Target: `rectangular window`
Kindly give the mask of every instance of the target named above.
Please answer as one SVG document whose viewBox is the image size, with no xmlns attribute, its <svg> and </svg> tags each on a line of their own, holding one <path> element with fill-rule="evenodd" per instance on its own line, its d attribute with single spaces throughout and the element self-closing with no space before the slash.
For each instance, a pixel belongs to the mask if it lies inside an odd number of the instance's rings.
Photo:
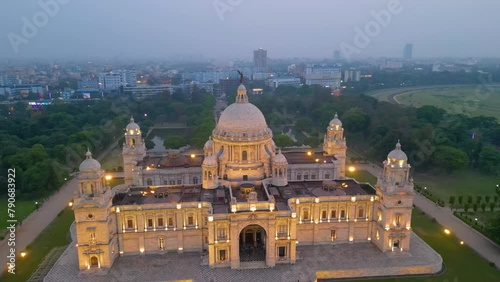
<svg viewBox="0 0 500 282">
<path fill-rule="evenodd" d="M 158 227 L 163 227 L 164 226 L 164 222 L 162 217 L 160 218 L 158 218 Z"/>
<path fill-rule="evenodd" d="M 363 218 L 364 216 L 364 209 L 363 208 L 359 208 L 358 211 L 358 218 Z"/>
<path fill-rule="evenodd" d="M 377 215 L 377 219 L 379 222 L 382 221 L 382 211 L 380 210 L 378 210 Z"/>
<path fill-rule="evenodd" d="M 346 212 L 343 208 L 340 212 L 340 217 L 343 219 L 347 218 L 346 217 Z"/>
<path fill-rule="evenodd" d="M 217 232 L 217 239 L 220 240 L 227 240 L 227 238 L 226 229 L 224 228 L 219 228 Z"/>
<path fill-rule="evenodd" d="M 178 179 L 177 182 L 178 185 L 181 185 L 182 184 L 182 180 L 180 179 Z"/>
<path fill-rule="evenodd" d="M 194 218 L 191 214 L 189 217 L 188 215 L 188 224 L 189 226 L 194 225 Z"/>
<path fill-rule="evenodd" d="M 327 219 L 327 211 L 326 210 L 322 211 L 321 219 L 322 218 L 323 219 Z"/>
<path fill-rule="evenodd" d="M 330 179 L 330 174 L 326 173 L 328 174 L 325 174 L 324 178 L 326 179 Z"/>
<path fill-rule="evenodd" d="M 147 220 L 147 224 L 148 228 L 153 228 L 153 219 L 149 218 Z"/>
<path fill-rule="evenodd" d="M 226 259 L 226 250 L 219 250 L 219 261 L 225 261 Z"/>
<path fill-rule="evenodd" d="M 169 227 L 173 227 L 174 225 L 173 221 L 173 217 L 169 217 L 168 220 L 168 225 Z"/>
<path fill-rule="evenodd" d="M 311 179 L 314 180 L 316 179 L 316 175 L 315 174 L 311 174 Z"/>
<path fill-rule="evenodd" d="M 164 250 L 164 238 L 159 238 L 158 240 L 159 248 L 160 250 Z"/>
<path fill-rule="evenodd" d="M 331 210 L 331 218 L 337 218 L 336 210 Z"/>
<path fill-rule="evenodd" d="M 298 173 L 296 177 L 297 179 L 298 180 L 302 180 L 302 176 L 299 174 Z"/>
<path fill-rule="evenodd" d="M 304 175 L 304 180 L 308 180 L 309 179 L 309 175 L 307 174 Z"/>
<path fill-rule="evenodd" d="M 127 228 L 131 229 L 134 228 L 133 220 L 131 219 L 127 219 Z"/>
<path fill-rule="evenodd" d="M 397 214 L 395 217 L 395 224 L 396 226 L 400 226 L 401 222 L 402 216 L 401 214 Z"/>
<path fill-rule="evenodd" d="M 248 175 L 243 175 L 243 181 L 248 181 Z"/>
<path fill-rule="evenodd" d="M 309 211 L 308 210 L 304 210 L 303 213 L 303 220 L 309 220 L 310 219 L 309 216 Z"/>
<path fill-rule="evenodd" d="M 286 256 L 286 248 L 285 246 L 282 246 L 278 247 L 278 252 L 279 258 L 285 258 Z"/>
<path fill-rule="evenodd" d="M 335 241 L 336 239 L 336 230 L 331 230 L 331 235 L 330 233 L 331 241 Z"/>
<path fill-rule="evenodd" d="M 278 228 L 278 237 L 287 237 L 288 234 L 287 229 L 287 225 L 279 225 Z"/>
</svg>

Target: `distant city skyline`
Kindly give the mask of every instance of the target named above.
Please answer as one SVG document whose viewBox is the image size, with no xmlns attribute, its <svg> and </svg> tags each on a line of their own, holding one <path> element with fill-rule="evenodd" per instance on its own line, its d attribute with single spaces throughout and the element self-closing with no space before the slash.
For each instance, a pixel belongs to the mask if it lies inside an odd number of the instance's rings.
<svg viewBox="0 0 500 282">
<path fill-rule="evenodd" d="M 267 50 L 269 58 L 333 58 L 333 50 L 339 50 L 344 58 L 346 54 L 345 45 L 355 48 L 350 59 L 373 57 L 402 57 L 402 48 L 410 42 L 414 45 L 413 58 L 454 57 L 500 57 L 500 40 L 495 29 L 499 22 L 496 13 L 500 8 L 500 2 L 486 0 L 456 4 L 450 0 L 438 1 L 380 0 L 340 1 L 256 0 L 166 1 L 152 0 L 148 1 L 46 0 L 24 2 L 8 0 L 3 2 L 0 13 L 3 23 L 0 27 L 0 57 L 16 59 L 25 58 L 51 58 L 72 59 L 92 57 L 109 58 L 156 58 L 180 55 L 201 55 L 205 58 L 228 59 L 238 58 L 251 60 L 254 49 L 263 48 Z"/>
</svg>

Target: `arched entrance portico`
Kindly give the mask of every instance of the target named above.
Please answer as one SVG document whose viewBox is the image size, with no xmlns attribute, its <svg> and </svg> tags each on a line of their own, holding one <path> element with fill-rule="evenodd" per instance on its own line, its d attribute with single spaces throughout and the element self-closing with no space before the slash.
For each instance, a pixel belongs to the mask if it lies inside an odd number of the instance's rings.
<svg viewBox="0 0 500 282">
<path fill-rule="evenodd" d="M 98 258 L 96 256 L 92 256 L 90 259 L 90 266 L 91 268 L 95 268 L 99 267 L 99 265 Z"/>
<path fill-rule="evenodd" d="M 242 229 L 239 235 L 239 254 L 240 262 L 266 261 L 266 251 L 267 235 L 265 229 L 259 225 L 253 224 L 254 225 L 249 225 Z"/>
</svg>

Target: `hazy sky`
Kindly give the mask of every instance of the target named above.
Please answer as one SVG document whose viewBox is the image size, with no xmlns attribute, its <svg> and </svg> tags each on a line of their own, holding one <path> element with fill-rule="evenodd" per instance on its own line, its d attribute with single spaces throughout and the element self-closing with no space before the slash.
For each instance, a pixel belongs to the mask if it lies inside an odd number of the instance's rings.
<svg viewBox="0 0 500 282">
<path fill-rule="evenodd" d="M 298 57 L 331 57 L 334 49 L 339 49 L 342 42 L 358 48 L 355 55 L 359 57 L 382 56 L 400 57 L 405 43 L 410 42 L 414 44 L 414 57 L 459 56 L 500 57 L 500 16 L 500 0 L 473 0 L 413 0 L 258 0 L 133 0 L 0 0 L 0 57 L 7 58 L 34 57 L 83 57 L 90 56 L 113 57 L 157 57 L 181 54 L 202 54 L 206 57 L 227 58 L 250 58 L 254 49 L 261 47 L 267 49 L 269 58 Z M 372 12 L 387 11 L 389 2 L 399 2 L 398 11 L 385 26 L 373 23 L 374 19 Z M 356 26 L 363 31 L 367 26 L 372 28 L 374 34 L 367 46 L 355 45 Z M 59 10 L 47 16 L 38 2 L 54 2 L 68 2 L 58 5 Z M 28 30 L 23 33 L 23 16 L 36 27 L 37 31 Z"/>
</svg>

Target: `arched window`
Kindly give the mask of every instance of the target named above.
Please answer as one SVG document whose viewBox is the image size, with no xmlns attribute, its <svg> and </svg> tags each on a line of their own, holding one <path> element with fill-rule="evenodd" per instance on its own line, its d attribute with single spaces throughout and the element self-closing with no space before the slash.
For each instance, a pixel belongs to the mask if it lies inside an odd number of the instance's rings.
<svg viewBox="0 0 500 282">
<path fill-rule="evenodd" d="M 246 150 L 242 151 L 242 161 L 247 161 L 248 154 Z"/>
<path fill-rule="evenodd" d="M 366 216 L 364 214 L 364 209 L 365 208 L 361 207 L 358 209 L 358 218 L 362 218 Z"/>
<path fill-rule="evenodd" d="M 132 139 L 131 137 L 130 142 L 130 146 L 133 147 L 135 146 L 135 139 Z"/>
<path fill-rule="evenodd" d="M 149 177 L 146 181 L 148 186 L 154 185 L 152 183 L 152 179 L 150 178 Z"/>
<path fill-rule="evenodd" d="M 198 179 L 196 176 L 192 178 L 194 179 L 192 180 L 193 182 L 193 184 L 198 184 Z"/>
</svg>

